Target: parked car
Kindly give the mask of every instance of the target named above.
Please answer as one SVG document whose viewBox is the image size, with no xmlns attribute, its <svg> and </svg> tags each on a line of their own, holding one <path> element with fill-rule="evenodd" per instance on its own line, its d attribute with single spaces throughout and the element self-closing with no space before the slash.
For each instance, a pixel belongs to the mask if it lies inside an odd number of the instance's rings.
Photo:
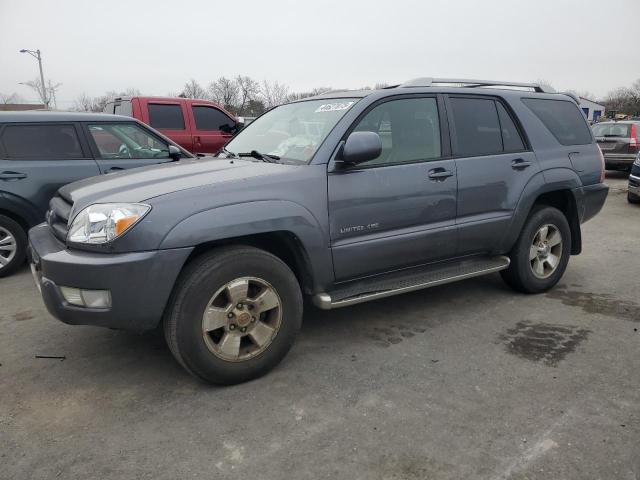
<svg viewBox="0 0 640 480">
<path fill-rule="evenodd" d="M 111 102 L 107 103 L 103 111 L 107 113 L 127 115 L 137 119 L 159 131 L 187 150 L 195 154 L 216 154 L 228 140 L 243 126 L 242 122 L 215 102 L 205 100 L 181 98 L 161 97 L 120 97 Z"/>
<path fill-rule="evenodd" d="M 169 140 L 140 122 L 131 118 L 111 115 L 39 111 L 41 112 L 0 112 L 0 277 L 8 275 L 23 263 L 27 246 L 27 232 L 29 228 L 43 221 L 51 199 L 60 187 L 80 179 L 130 168 L 160 163 L 192 155 Z"/>
<path fill-rule="evenodd" d="M 540 85 L 497 82 L 419 79 L 390 89 L 330 93 L 280 106 L 261 116 L 229 142 L 216 160 L 201 162 L 189 160 L 79 182 L 62 188 L 52 201 L 47 223 L 30 230 L 33 272 L 48 310 L 62 322 L 135 330 L 154 329 L 161 321 L 168 344 L 177 361 L 192 374 L 208 382 L 227 384 L 253 379 L 274 367 L 290 349 L 302 322 L 303 294 L 323 309 L 337 308 L 498 271 L 512 288 L 527 293 L 541 293 L 553 287 L 564 273 L 570 256 L 582 252 L 581 224 L 600 212 L 607 195 L 603 158 L 581 111 L 569 95 L 546 93 Z M 466 88 L 446 87 L 443 83 L 465 83 Z"/>
<path fill-rule="evenodd" d="M 593 133 L 599 146 L 603 152 L 607 169 L 611 169 L 629 171 L 640 149 L 639 135 L 640 129 L 640 121 L 613 121 L 598 123 L 593 126 Z"/>
<path fill-rule="evenodd" d="M 629 176 L 628 185 L 628 193 L 627 198 L 629 203 L 640 204 L 640 152 L 636 158 L 634 162 Z"/>
</svg>

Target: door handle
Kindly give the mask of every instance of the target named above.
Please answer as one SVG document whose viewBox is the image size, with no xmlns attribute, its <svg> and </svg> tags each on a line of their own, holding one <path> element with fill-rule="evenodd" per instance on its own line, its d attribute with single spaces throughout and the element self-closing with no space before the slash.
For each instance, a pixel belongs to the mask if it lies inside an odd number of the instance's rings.
<svg viewBox="0 0 640 480">
<path fill-rule="evenodd" d="M 27 178 L 27 174 L 21 173 L 22 172 L 2 171 L 4 172 L 0 172 L 0 180 L 18 180 L 22 179 Z"/>
<path fill-rule="evenodd" d="M 124 170 L 124 168 L 120 167 L 112 167 L 105 171 L 105 174 L 111 173 Z"/>
<path fill-rule="evenodd" d="M 511 166 L 513 169 L 518 170 L 522 170 L 527 168 L 531 166 L 531 162 L 520 159 L 517 159 L 512 161 Z"/>
<path fill-rule="evenodd" d="M 429 178 L 436 181 L 441 181 L 453 175 L 453 172 L 450 171 L 443 168 L 438 168 L 430 170 L 429 169 L 428 176 Z"/>
</svg>

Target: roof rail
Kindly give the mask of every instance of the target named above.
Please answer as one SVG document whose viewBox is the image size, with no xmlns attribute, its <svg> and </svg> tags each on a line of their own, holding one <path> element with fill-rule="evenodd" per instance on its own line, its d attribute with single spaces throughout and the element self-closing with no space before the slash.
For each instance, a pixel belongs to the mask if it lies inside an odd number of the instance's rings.
<svg viewBox="0 0 640 480">
<path fill-rule="evenodd" d="M 438 78 L 425 77 L 411 80 L 400 85 L 400 88 L 423 87 L 429 87 L 438 84 L 458 84 L 465 87 L 473 87 L 502 86 L 510 87 L 527 88 L 531 88 L 534 92 L 545 93 L 557 93 L 554 89 L 550 87 L 541 85 L 537 83 L 527 83 L 504 81 L 478 80 L 474 79 L 460 79 Z"/>
</svg>

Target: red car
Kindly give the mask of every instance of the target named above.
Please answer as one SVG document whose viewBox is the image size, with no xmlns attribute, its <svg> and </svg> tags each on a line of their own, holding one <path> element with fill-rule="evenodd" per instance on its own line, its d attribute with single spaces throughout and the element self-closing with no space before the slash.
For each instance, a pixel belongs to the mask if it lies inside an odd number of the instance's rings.
<svg viewBox="0 0 640 480">
<path fill-rule="evenodd" d="M 214 154 L 243 126 L 236 117 L 214 102 L 196 99 L 163 97 L 118 97 L 105 105 L 103 112 L 108 113 L 131 116 L 158 130 L 185 149 L 195 154 Z"/>
</svg>

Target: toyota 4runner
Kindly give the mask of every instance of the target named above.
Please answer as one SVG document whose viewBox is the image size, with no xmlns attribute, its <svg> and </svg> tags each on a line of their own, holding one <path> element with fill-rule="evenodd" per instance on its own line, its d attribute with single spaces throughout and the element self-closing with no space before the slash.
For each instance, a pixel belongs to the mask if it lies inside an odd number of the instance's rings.
<svg viewBox="0 0 640 480">
<path fill-rule="evenodd" d="M 214 160 L 185 160 L 81 181 L 62 187 L 51 201 L 46 223 L 30 229 L 31 267 L 49 312 L 63 322 L 142 331 L 162 326 L 171 352 L 187 371 L 208 382 L 228 384 L 256 378 L 274 367 L 288 352 L 301 325 L 304 295 L 322 309 L 336 308 L 498 271 L 509 285 L 520 292 L 537 293 L 551 289 L 563 275 L 570 257 L 581 252 L 581 224 L 598 213 L 607 197 L 603 156 L 573 97 L 548 91 L 539 85 L 491 81 L 424 78 L 381 90 L 333 92 L 280 106 L 262 115 L 230 141 Z"/>
</svg>

